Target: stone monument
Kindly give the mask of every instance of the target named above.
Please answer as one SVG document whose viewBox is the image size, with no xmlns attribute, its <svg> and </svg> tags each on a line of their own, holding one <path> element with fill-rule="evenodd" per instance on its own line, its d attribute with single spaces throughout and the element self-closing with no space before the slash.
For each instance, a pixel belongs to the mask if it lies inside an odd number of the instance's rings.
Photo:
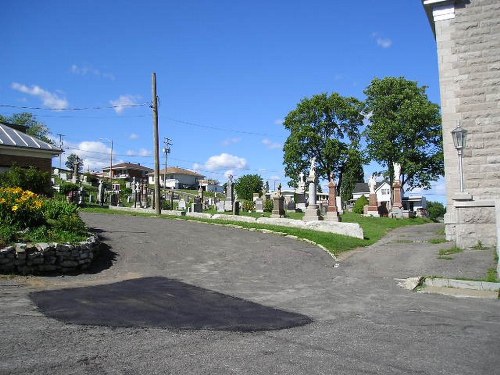
<svg viewBox="0 0 500 375">
<path fill-rule="evenodd" d="M 340 221 L 339 218 L 339 214 L 337 206 L 337 187 L 334 176 L 333 171 L 330 175 L 330 181 L 328 185 L 329 189 L 328 207 L 327 209 L 326 220 L 331 221 L 336 221 L 336 222 Z"/>
<path fill-rule="evenodd" d="M 319 206 L 317 203 L 317 190 L 316 182 L 317 184 L 316 167 L 316 159 L 314 156 L 311 160 L 311 164 L 308 179 L 307 177 L 308 189 L 309 189 L 308 194 L 308 205 L 305 211 L 304 221 L 311 221 L 322 220 L 320 213 Z"/>
<path fill-rule="evenodd" d="M 402 187 L 401 183 L 400 178 L 401 165 L 398 163 L 394 163 L 394 180 L 392 188 L 393 188 L 393 201 L 391 211 L 391 217 L 401 218 L 403 217 L 402 206 L 403 208 L 402 201 Z"/>
<path fill-rule="evenodd" d="M 372 175 L 369 180 L 368 184 L 370 193 L 369 198 L 369 203 L 367 211 L 367 216 L 372 216 L 379 217 L 378 208 L 377 196 L 375 192 L 376 183 L 375 174 L 372 174 Z"/>
<path fill-rule="evenodd" d="M 273 208 L 271 216 L 273 218 L 280 218 L 285 217 L 285 213 L 284 198 L 281 191 L 281 183 L 278 185 L 278 189 L 275 193 L 273 197 Z"/>
<path fill-rule="evenodd" d="M 234 188 L 233 175 L 229 175 L 227 184 L 226 189 L 225 210 L 226 211 L 233 211 L 234 199 Z"/>
<path fill-rule="evenodd" d="M 303 172 L 302 171 L 299 175 L 298 187 L 295 191 L 295 198 L 296 210 L 303 212 L 305 212 L 306 208 L 305 189 L 305 185 L 306 185 Z"/>
</svg>

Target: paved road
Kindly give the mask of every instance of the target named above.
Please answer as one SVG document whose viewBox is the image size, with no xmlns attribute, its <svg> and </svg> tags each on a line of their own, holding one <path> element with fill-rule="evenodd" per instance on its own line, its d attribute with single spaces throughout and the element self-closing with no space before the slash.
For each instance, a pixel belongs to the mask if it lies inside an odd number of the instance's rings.
<svg viewBox="0 0 500 375">
<path fill-rule="evenodd" d="M 440 226 L 434 224 L 396 230 L 377 244 L 342 258 L 337 268 L 332 257 L 313 245 L 280 236 L 191 222 L 126 216 L 85 214 L 84 218 L 89 225 L 99 230 L 109 247 L 94 272 L 77 276 L 0 279 L 0 374 L 334 374 L 494 374 L 500 366 L 500 306 L 499 301 L 448 297 L 411 292 L 398 287 L 394 279 L 420 275 L 467 276 L 483 273 L 485 268 L 470 266 L 470 258 L 488 263 L 489 253 L 461 253 L 452 260 L 437 260 L 437 251 L 445 245 L 431 245 L 425 241 L 435 236 Z"/>
</svg>

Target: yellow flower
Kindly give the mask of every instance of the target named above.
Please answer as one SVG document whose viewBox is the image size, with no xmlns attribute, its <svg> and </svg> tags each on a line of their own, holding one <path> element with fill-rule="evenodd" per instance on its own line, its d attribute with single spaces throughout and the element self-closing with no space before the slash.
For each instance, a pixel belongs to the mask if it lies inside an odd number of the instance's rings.
<svg viewBox="0 0 500 375">
<path fill-rule="evenodd" d="M 3 198 L 0 198 L 0 204 L 2 204 L 6 202 L 7 201 Z"/>
<path fill-rule="evenodd" d="M 13 207 L 12 205 L 12 211 L 16 211 L 18 209 L 18 205 L 14 205 Z"/>
</svg>

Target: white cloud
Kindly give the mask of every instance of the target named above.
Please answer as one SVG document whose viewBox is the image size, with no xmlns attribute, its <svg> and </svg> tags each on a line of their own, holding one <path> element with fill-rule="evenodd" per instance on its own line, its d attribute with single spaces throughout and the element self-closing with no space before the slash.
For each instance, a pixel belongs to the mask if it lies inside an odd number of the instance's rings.
<svg viewBox="0 0 500 375">
<path fill-rule="evenodd" d="M 273 142 L 270 140 L 266 138 L 262 140 L 262 143 L 267 146 L 268 149 L 280 149 L 282 148 L 282 144 Z"/>
<path fill-rule="evenodd" d="M 111 161 L 110 156 L 111 148 L 102 142 L 88 141 L 84 141 L 79 143 L 66 142 L 64 146 L 65 150 L 66 150 L 63 155 L 62 168 L 66 168 L 65 164 L 67 157 L 71 154 L 77 154 L 83 161 L 84 171 L 90 170 L 93 171 L 101 171 L 103 167 L 108 167 Z M 113 164 L 118 163 L 113 156 Z"/>
<path fill-rule="evenodd" d="M 378 33 L 372 33 L 372 36 L 375 40 L 378 46 L 379 46 L 383 48 L 390 48 L 392 45 L 392 40 L 388 38 L 386 38 L 382 36 Z"/>
<path fill-rule="evenodd" d="M 241 138 L 237 137 L 233 137 L 235 138 L 230 138 L 223 141 L 222 144 L 223 146 L 227 146 L 238 143 L 241 141 Z"/>
<path fill-rule="evenodd" d="M 225 153 L 221 153 L 223 154 L 211 156 L 203 165 L 195 163 L 193 167 L 195 169 L 202 169 L 210 171 L 213 171 L 225 169 L 235 169 L 239 170 L 247 168 L 247 163 L 246 159 L 233 155 Z"/>
<path fill-rule="evenodd" d="M 115 78 L 114 74 L 102 72 L 98 69 L 91 67 L 93 66 L 85 65 L 79 66 L 75 64 L 73 64 L 70 69 L 71 72 L 75 74 L 84 76 L 90 74 L 100 77 L 106 78 L 112 80 L 116 79 Z"/>
<path fill-rule="evenodd" d="M 153 153 L 149 150 L 143 148 L 137 151 L 133 150 L 127 150 L 126 154 L 129 156 L 151 156 L 152 154 Z"/>
<path fill-rule="evenodd" d="M 68 108 L 69 103 L 65 98 L 61 98 L 56 94 L 48 91 L 36 85 L 29 86 L 15 82 L 11 84 L 11 88 L 17 91 L 30 95 L 35 96 L 40 98 L 44 106 L 51 109 L 58 110 L 64 109 Z"/>
<path fill-rule="evenodd" d="M 123 112 L 127 107 L 132 106 L 139 104 L 137 100 L 141 98 L 140 97 L 131 95 L 121 95 L 118 99 L 109 101 L 114 107 L 115 112 L 119 114 L 123 113 Z"/>
<path fill-rule="evenodd" d="M 139 134 L 138 136 L 136 133 L 132 133 L 129 135 L 129 139 L 131 140 L 135 140 L 139 138 Z"/>
</svg>

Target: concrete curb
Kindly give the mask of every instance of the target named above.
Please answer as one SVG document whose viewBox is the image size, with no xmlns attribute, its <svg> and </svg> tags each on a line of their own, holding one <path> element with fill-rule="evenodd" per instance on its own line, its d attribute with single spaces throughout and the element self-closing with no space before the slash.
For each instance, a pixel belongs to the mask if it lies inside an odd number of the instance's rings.
<svg viewBox="0 0 500 375">
<path fill-rule="evenodd" d="M 500 283 L 488 282 L 484 281 L 462 280 L 451 279 L 445 278 L 425 278 L 422 286 L 429 287 L 442 287 L 464 289 L 476 290 L 487 291 L 493 291 L 500 292 Z"/>
</svg>

